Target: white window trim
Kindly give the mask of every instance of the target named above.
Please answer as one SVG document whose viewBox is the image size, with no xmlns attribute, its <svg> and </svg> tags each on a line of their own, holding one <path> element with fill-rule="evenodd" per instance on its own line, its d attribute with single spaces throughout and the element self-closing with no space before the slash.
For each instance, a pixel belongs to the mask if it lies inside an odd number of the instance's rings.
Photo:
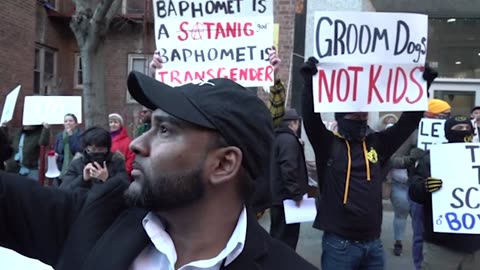
<svg viewBox="0 0 480 270">
<path fill-rule="evenodd" d="M 79 70 L 79 66 L 81 59 L 80 53 L 75 53 L 75 59 L 74 76 L 74 89 L 83 89 L 83 84 L 79 84 L 79 79 L 78 74 Z M 83 66 L 82 68 L 82 76 L 83 74 Z"/>
<path fill-rule="evenodd" d="M 132 54 L 128 54 L 128 61 L 127 74 L 129 74 L 133 69 L 133 60 L 137 59 L 146 60 L 145 63 L 145 70 L 150 73 L 150 69 L 149 64 L 151 61 L 153 57 L 153 53 L 149 54 L 130 53 Z M 126 95 L 126 103 L 131 104 L 133 104 L 138 103 L 133 99 L 129 93 L 127 88 Z M 154 73 L 150 74 L 153 75 L 153 74 Z"/>
</svg>

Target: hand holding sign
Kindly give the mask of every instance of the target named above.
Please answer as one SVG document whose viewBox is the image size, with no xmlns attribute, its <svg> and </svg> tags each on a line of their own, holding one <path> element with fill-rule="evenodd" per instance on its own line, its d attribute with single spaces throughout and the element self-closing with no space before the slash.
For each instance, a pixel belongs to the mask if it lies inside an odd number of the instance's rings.
<svg viewBox="0 0 480 270">
<path fill-rule="evenodd" d="M 301 74 L 305 77 L 306 76 L 310 76 L 310 77 L 318 73 L 317 63 L 318 65 L 319 61 L 314 57 L 309 57 L 307 61 L 303 64 L 300 70 Z"/>
<path fill-rule="evenodd" d="M 152 62 L 151 60 L 150 67 L 153 69 L 161 69 L 163 67 L 163 63 L 162 58 L 159 54 L 159 53 L 158 49 L 154 54 L 153 57 Z"/>
<path fill-rule="evenodd" d="M 427 64 L 426 62 L 425 67 L 423 74 L 423 78 L 427 83 L 427 97 L 430 97 L 429 91 L 428 90 L 433 82 L 435 78 L 439 77 L 438 76 L 438 72 L 430 67 L 428 63 Z"/>
<path fill-rule="evenodd" d="M 432 193 L 437 191 L 441 189 L 443 183 L 441 179 L 434 178 L 432 177 L 428 177 L 425 181 L 425 185 L 427 192 L 428 192 Z"/>
<path fill-rule="evenodd" d="M 269 52 L 269 60 L 270 64 L 274 67 L 274 72 L 277 72 L 281 63 L 281 59 L 277 56 L 276 50 L 277 49 L 273 46 L 271 50 Z"/>
</svg>

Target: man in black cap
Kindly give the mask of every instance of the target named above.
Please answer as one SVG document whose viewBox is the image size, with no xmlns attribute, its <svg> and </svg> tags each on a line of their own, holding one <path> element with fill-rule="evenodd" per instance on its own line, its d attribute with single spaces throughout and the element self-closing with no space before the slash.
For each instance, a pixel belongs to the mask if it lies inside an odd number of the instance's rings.
<svg viewBox="0 0 480 270">
<path fill-rule="evenodd" d="M 411 199 L 424 206 L 424 259 L 422 269 L 429 270 L 471 269 L 480 269 L 480 234 L 467 234 L 437 233 L 433 231 L 432 204 L 432 194 L 442 188 L 442 180 L 431 176 L 430 171 L 430 155 L 428 152 L 418 163 L 415 169 L 415 173 L 410 180 L 409 194 Z M 444 126 L 445 136 L 449 143 L 456 143 L 471 142 L 474 133 L 472 124 L 467 116 L 454 116 L 446 121 Z"/>
<path fill-rule="evenodd" d="M 294 200 L 299 207 L 302 201 L 303 195 L 307 193 L 308 185 L 308 175 L 306 166 L 303 146 L 297 136 L 300 125 L 300 118 L 295 109 L 288 109 L 285 114 L 279 128 L 275 129 L 275 137 L 270 162 L 270 178 L 271 186 L 272 206 L 270 209 L 271 220 L 270 235 L 274 238 L 281 240 L 295 250 L 297 245 L 300 228 L 300 223 L 290 224 L 286 224 L 283 203 L 284 200 Z"/>
<path fill-rule="evenodd" d="M 24 179 L 0 173 L 0 244 L 27 256 L 41 260 L 58 270 L 93 269 L 219 269 L 232 270 L 255 269 L 316 269 L 280 242 L 271 238 L 259 225 L 253 213 L 248 210 L 248 201 L 255 179 L 262 174 L 268 162 L 273 134 L 270 113 L 261 100 L 241 86 L 228 79 L 215 79 L 173 88 L 138 72 L 132 72 L 128 79 L 128 89 L 133 98 L 152 111 L 152 129 L 132 142 L 130 148 L 137 154 L 132 173 L 134 180 L 126 189 L 127 179 L 113 177 L 101 185 L 96 185 L 87 193 L 80 191 L 73 193 L 43 188 L 37 185 L 26 184 Z"/>
<path fill-rule="evenodd" d="M 380 132 L 367 133 L 368 112 L 335 113 L 338 129 L 336 134 L 328 130 L 323 123 L 320 114 L 314 112 L 313 99 L 313 84 L 312 77 L 318 72 L 317 67 L 318 61 L 311 56 L 302 67 L 301 72 L 304 79 L 304 85 L 302 101 L 302 113 L 306 133 L 312 145 L 315 154 L 318 177 L 319 195 L 317 202 L 317 214 L 313 227 L 324 231 L 322 243 L 322 269 L 326 270 L 351 269 L 384 269 L 384 257 L 383 248 L 380 238 L 382 219 L 382 195 L 383 167 L 390 157 L 417 127 L 424 112 L 405 112 L 394 126 Z M 437 74 L 427 66 L 423 76 L 429 86 Z"/>
</svg>

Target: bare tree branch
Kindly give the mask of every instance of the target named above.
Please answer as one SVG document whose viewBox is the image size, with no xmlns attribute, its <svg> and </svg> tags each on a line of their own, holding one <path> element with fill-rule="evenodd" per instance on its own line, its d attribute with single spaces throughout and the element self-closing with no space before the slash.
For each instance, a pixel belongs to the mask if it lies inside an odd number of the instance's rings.
<svg viewBox="0 0 480 270">
<path fill-rule="evenodd" d="M 115 0 L 101 0 L 94 12 L 92 20 L 93 20 L 93 24 L 98 23 L 99 23 L 104 20 L 104 18 L 109 10 L 111 8 L 112 4 Z"/>
<path fill-rule="evenodd" d="M 77 13 L 81 10 L 87 9 L 86 8 L 86 1 L 82 0 L 72 0 L 74 4 L 76 9 L 76 13 Z"/>
<path fill-rule="evenodd" d="M 106 18 L 106 24 L 109 26 L 113 18 L 117 13 L 121 6 L 123 1 L 121 0 L 114 0 L 114 1 L 111 6 L 107 14 L 106 15 L 105 20 Z"/>
</svg>

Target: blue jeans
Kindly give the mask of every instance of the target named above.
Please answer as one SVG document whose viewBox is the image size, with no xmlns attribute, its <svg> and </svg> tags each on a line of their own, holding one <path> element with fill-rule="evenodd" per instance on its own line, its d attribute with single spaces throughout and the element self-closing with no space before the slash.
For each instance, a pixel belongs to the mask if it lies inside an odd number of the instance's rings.
<svg viewBox="0 0 480 270">
<path fill-rule="evenodd" d="M 406 228 L 407 220 L 409 214 L 410 208 L 410 204 L 408 198 L 408 184 L 392 181 L 392 188 L 390 198 L 393 207 L 394 213 L 393 225 L 394 231 L 394 240 L 398 241 L 402 241 L 404 238 Z"/>
<path fill-rule="evenodd" d="M 423 234 L 424 230 L 423 209 L 423 205 L 417 203 L 410 200 L 410 208 L 412 220 L 413 237 L 412 254 L 415 267 L 416 270 L 422 269 L 423 255 Z"/>
<path fill-rule="evenodd" d="M 322 270 L 384 270 L 384 252 L 382 243 L 380 239 L 369 241 L 359 241 L 349 240 L 335 234 L 324 232 L 322 242 L 323 254 L 322 252 L 321 260 Z"/>
</svg>

